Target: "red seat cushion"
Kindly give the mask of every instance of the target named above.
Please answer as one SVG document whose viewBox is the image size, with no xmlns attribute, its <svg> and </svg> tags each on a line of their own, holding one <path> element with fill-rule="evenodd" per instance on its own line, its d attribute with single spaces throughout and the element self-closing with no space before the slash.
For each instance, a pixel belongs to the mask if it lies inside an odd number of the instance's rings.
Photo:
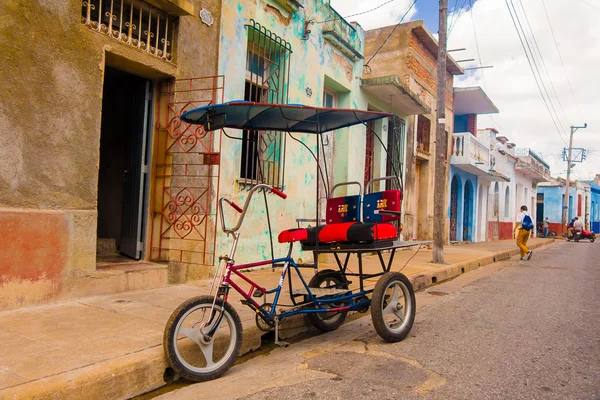
<svg viewBox="0 0 600 400">
<path fill-rule="evenodd" d="M 286 243 L 300 241 L 306 241 L 308 238 L 308 233 L 307 229 L 301 228 L 297 228 L 293 229 L 283 230 L 278 236 L 278 243 Z"/>
<path fill-rule="evenodd" d="M 324 243 L 341 242 L 350 242 L 354 243 L 365 242 L 371 242 L 381 240 L 395 240 L 398 236 L 397 231 L 395 226 L 391 224 L 381 223 L 358 223 L 348 222 L 350 223 L 333 224 L 325 226 L 319 233 L 319 241 Z"/>
<path fill-rule="evenodd" d="M 351 226 L 357 224 L 356 222 L 347 222 L 343 223 L 337 223 L 324 226 L 322 230 L 320 231 L 318 236 L 320 242 L 326 243 L 337 242 L 347 242 L 348 238 L 347 233 L 350 227 Z"/>
</svg>

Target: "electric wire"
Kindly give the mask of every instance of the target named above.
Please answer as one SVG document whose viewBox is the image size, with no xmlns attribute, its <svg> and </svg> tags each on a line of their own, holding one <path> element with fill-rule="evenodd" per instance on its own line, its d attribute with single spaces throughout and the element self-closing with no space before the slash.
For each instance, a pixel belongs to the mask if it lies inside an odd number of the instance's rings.
<svg viewBox="0 0 600 400">
<path fill-rule="evenodd" d="M 396 24 L 390 33 L 379 47 L 366 63 L 363 65 L 367 66 L 379 52 L 383 47 L 392 35 L 394 32 L 404 20 L 405 18 L 413 7 L 416 4 L 417 0 L 414 0 L 406 11 L 403 15 L 399 22 Z"/>
<path fill-rule="evenodd" d="M 589 3 L 588 1 L 584 0 L 579 0 L 581 1 L 589 6 L 598 10 L 600 10 L 600 8 L 594 5 Z"/>
<path fill-rule="evenodd" d="M 564 141 L 566 145 L 567 143 L 566 139 L 561 132 L 568 130 L 561 123 L 558 113 L 555 108 L 550 95 L 538 66 L 535 55 L 533 51 L 525 30 L 521 21 L 518 14 L 517 8 L 513 0 L 509 0 L 509 1 L 513 8 L 515 18 L 522 34 L 523 39 L 529 51 L 529 53 L 525 50 L 527 55 L 528 53 L 531 57 L 531 61 L 536 72 L 532 71 L 537 80 L 538 78 L 541 85 L 546 95 L 547 100 L 546 105 L 549 103 L 553 113 L 551 113 L 553 120 L 556 119 L 555 125 Z"/>
<path fill-rule="evenodd" d="M 545 15 L 549 25 L 555 46 L 560 59 L 563 70 L 567 79 L 567 81 L 576 106 L 578 111 L 579 117 L 581 118 L 581 110 L 576 97 L 568 74 L 557 42 L 553 27 L 551 23 L 547 9 L 545 5 L 545 1 L 541 0 L 544 9 Z"/>
<path fill-rule="evenodd" d="M 479 64 L 480 66 L 483 65 L 482 57 L 481 56 L 479 44 L 476 27 L 474 17 L 473 8 L 473 4 L 472 0 L 469 0 L 470 10 L 471 21 L 473 29 L 474 36 L 476 47 Z M 487 90 L 487 86 L 483 69 L 480 69 L 482 79 L 485 92 Z M 497 123 L 492 115 L 488 113 L 488 117 L 492 120 L 492 125 L 497 126 L 501 128 L 500 124 Z"/>
<path fill-rule="evenodd" d="M 567 127 L 570 125 L 567 117 L 559 97 L 557 93 L 551 76 L 546 66 L 545 60 L 542 54 L 540 49 L 536 38 L 532 28 L 531 27 L 527 14 L 523 5 L 522 0 L 518 0 L 524 14 L 526 22 L 531 34 L 532 39 L 533 37 L 534 46 L 538 53 L 541 60 L 542 66 L 548 77 L 552 91 L 558 103 L 559 108 L 562 112 Z M 566 129 L 561 122 L 561 127 L 566 130 Z M 550 102 L 551 100 L 550 96 L 549 98 Z M 557 117 L 558 119 L 558 112 Z"/>
<path fill-rule="evenodd" d="M 535 55 L 533 51 L 525 30 L 521 21 L 518 14 L 517 8 L 512 0 L 508 0 L 512 6 L 514 11 L 514 16 L 518 25 L 520 29 L 518 32 L 522 33 L 523 40 L 527 48 L 525 51 L 529 61 L 533 63 L 533 67 L 535 70 L 535 72 L 532 70 L 537 83 L 538 78 L 541 86 L 546 95 L 547 100 L 546 104 L 550 103 L 550 107 L 552 108 L 553 114 L 551 113 L 553 119 L 553 123 L 555 118 L 557 122 L 561 129 L 565 129 L 562 125 L 557 112 L 552 101 L 541 74 L 537 63 Z M 529 59 L 529 55 L 532 57 Z M 527 53 L 527 49 L 529 52 Z"/>
<path fill-rule="evenodd" d="M 534 76 L 535 81 L 543 101 L 555 127 L 557 132 L 565 144 L 568 146 L 567 141 L 557 124 L 554 116 L 543 93 L 542 88 L 539 81 L 534 68 L 532 61 L 528 52 L 527 51 L 526 41 L 526 37 L 522 37 L 522 34 L 517 25 L 518 17 L 515 9 L 515 15 L 513 15 L 513 11 L 509 4 L 509 0 L 505 0 L 513 25 L 517 33 L 522 47 L 524 51 L 531 71 Z"/>
<path fill-rule="evenodd" d="M 347 19 L 353 17 L 366 14 L 374 11 L 386 5 L 395 1 L 397 0 L 389 0 L 385 2 L 376 7 L 369 10 L 353 14 L 346 16 L 343 17 L 343 19 Z M 313 23 L 317 24 L 340 20 L 340 18 L 331 18 L 333 19 L 329 19 L 321 21 L 316 21 Z"/>
<path fill-rule="evenodd" d="M 453 20 L 450 21 L 448 32 L 448 39 L 449 39 L 455 26 L 458 21 L 459 18 L 461 17 L 465 10 L 465 6 L 468 0 L 464 0 L 457 14 L 455 9 L 453 12 Z M 455 14 L 457 16 L 454 18 Z M 456 3 L 455 6 L 456 8 Z"/>
</svg>

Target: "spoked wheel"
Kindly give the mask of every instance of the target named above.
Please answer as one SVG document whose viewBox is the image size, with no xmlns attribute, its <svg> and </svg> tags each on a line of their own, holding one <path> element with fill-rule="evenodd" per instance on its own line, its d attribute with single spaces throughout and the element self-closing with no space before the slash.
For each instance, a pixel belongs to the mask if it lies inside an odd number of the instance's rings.
<svg viewBox="0 0 600 400">
<path fill-rule="evenodd" d="M 371 304 L 371 309 L 373 324 L 378 334 L 385 340 L 389 342 L 397 342 L 402 340 L 407 336 L 411 329 L 415 318 L 416 310 L 416 304 L 414 291 L 410 282 L 404 275 L 398 272 L 386 272 L 378 281 L 374 289 Z"/>
<path fill-rule="evenodd" d="M 343 323 L 347 315 L 347 311 L 337 312 L 309 313 L 308 312 L 307 317 L 313 326 L 323 332 L 327 332 L 332 331 L 340 327 Z M 329 269 L 320 271 L 311 279 L 308 286 L 311 288 L 325 288 L 348 289 L 347 281 L 339 271 L 331 270 Z M 343 303 L 329 303 L 321 305 L 324 307 L 340 307 L 346 305 Z M 306 298 L 308 302 L 308 295 Z"/>
<path fill-rule="evenodd" d="M 199 382 L 214 379 L 225 373 L 234 363 L 242 343 L 242 327 L 240 318 L 234 308 L 228 303 L 223 304 L 222 300 L 217 299 L 211 314 L 214 298 L 210 296 L 203 296 L 190 299 L 182 304 L 174 311 L 166 325 L 163 340 L 165 355 L 170 366 L 183 378 Z"/>
</svg>

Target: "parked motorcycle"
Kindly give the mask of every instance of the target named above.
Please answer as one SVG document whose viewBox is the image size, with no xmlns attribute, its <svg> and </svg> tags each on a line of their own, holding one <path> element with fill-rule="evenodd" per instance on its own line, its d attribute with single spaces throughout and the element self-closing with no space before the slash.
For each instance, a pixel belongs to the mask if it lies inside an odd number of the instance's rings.
<svg viewBox="0 0 600 400">
<path fill-rule="evenodd" d="M 582 239 L 589 239 L 592 244 L 595 240 L 595 235 L 593 232 L 586 230 L 574 230 L 571 236 L 567 232 L 566 240 L 569 241 L 574 240 L 572 241 L 578 242 Z"/>
</svg>

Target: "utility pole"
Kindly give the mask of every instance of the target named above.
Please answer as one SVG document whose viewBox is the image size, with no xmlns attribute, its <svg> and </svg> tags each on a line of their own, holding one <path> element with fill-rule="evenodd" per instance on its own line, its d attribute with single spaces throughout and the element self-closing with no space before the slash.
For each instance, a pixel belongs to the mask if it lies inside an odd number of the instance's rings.
<svg viewBox="0 0 600 400">
<path fill-rule="evenodd" d="M 439 38 L 438 50 L 436 114 L 437 121 L 436 130 L 435 173 L 434 193 L 433 248 L 433 262 L 443 264 L 444 260 L 443 245 L 444 247 L 445 221 L 447 213 L 445 193 L 446 185 L 446 173 L 447 141 L 445 130 L 446 85 L 447 32 L 447 0 L 440 0 L 439 11 L 439 28 L 438 32 Z"/>
<path fill-rule="evenodd" d="M 570 126 L 570 136 L 568 152 L 567 159 L 567 172 L 565 192 L 563 205 L 562 224 L 562 233 L 564 234 L 566 231 L 567 220 L 568 206 L 569 197 L 570 175 L 572 159 L 573 136 L 576 131 L 581 128 L 587 128 L 587 123 L 585 123 L 584 126 Z"/>
</svg>

